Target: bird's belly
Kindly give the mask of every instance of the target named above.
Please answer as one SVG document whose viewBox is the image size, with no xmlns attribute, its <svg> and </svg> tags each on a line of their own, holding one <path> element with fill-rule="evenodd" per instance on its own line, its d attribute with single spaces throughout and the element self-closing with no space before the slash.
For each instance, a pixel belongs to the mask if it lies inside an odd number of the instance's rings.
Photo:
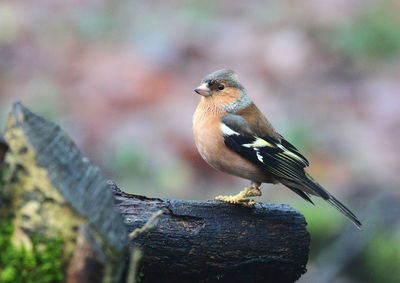
<svg viewBox="0 0 400 283">
<path fill-rule="evenodd" d="M 256 166 L 235 153 L 228 149 L 224 150 L 220 152 L 220 158 L 216 159 L 214 155 L 206 150 L 201 150 L 201 145 L 199 145 L 199 151 L 202 157 L 209 165 L 218 170 L 223 172 L 243 178 L 256 182 L 264 183 L 265 182 L 270 182 L 265 172 Z"/>
<path fill-rule="evenodd" d="M 225 146 L 222 134 L 220 131 L 219 127 L 203 127 L 203 125 L 198 124 L 194 124 L 194 136 L 197 149 L 202 157 L 209 165 L 218 170 L 223 172 L 247 179 L 256 182 L 265 183 L 269 183 L 273 182 L 271 177 L 268 173 L 239 155 Z M 210 125 L 210 123 L 206 123 L 205 125 Z M 204 121 L 198 122 L 202 124 Z"/>
</svg>

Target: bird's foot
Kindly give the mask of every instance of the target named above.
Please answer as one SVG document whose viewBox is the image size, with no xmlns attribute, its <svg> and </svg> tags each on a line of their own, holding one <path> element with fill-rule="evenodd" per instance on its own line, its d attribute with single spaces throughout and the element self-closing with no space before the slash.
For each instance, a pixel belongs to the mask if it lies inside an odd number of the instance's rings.
<svg viewBox="0 0 400 283">
<path fill-rule="evenodd" d="M 223 196 L 219 196 L 215 197 L 215 199 L 221 201 L 233 204 L 239 204 L 248 207 L 253 207 L 255 203 L 255 201 L 251 199 L 248 198 L 256 196 L 261 196 L 262 194 L 259 186 L 249 186 L 242 191 L 235 195 Z"/>
</svg>

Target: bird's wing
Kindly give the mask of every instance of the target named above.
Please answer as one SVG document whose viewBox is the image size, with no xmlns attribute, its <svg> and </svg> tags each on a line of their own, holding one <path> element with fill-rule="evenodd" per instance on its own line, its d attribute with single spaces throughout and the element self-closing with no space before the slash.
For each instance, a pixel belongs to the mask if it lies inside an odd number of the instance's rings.
<svg viewBox="0 0 400 283">
<path fill-rule="evenodd" d="M 308 193 L 320 196 L 350 219 L 357 227 L 361 227 L 361 223 L 351 211 L 316 182 L 303 169 L 309 165 L 308 160 L 291 144 L 280 135 L 276 135 L 279 139 L 271 137 L 271 135 L 255 134 L 256 132 L 248 122 L 241 116 L 233 114 L 227 114 L 221 118 L 221 128 L 224 138 L 224 142 L 226 146 L 237 153 L 244 158 L 262 168 L 272 175 L 290 189 L 305 199 L 311 202 Z"/>
<path fill-rule="evenodd" d="M 241 116 L 233 114 L 227 114 L 221 118 L 221 129 L 223 133 L 225 145 L 229 148 L 248 160 L 265 169 L 270 173 L 279 179 L 283 179 L 301 184 L 306 177 L 304 168 L 310 164 L 307 159 L 291 144 L 283 138 L 280 140 L 267 136 L 257 136 L 251 128 L 251 125 Z"/>
</svg>

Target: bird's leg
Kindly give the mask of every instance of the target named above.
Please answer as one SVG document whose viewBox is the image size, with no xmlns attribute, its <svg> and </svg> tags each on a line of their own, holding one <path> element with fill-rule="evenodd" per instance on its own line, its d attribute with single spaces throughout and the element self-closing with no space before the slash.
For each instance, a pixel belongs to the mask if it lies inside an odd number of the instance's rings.
<svg viewBox="0 0 400 283">
<path fill-rule="evenodd" d="M 254 206 L 255 203 L 254 200 L 249 199 L 250 197 L 261 196 L 262 194 L 260 189 L 261 183 L 251 182 L 251 185 L 235 195 L 223 196 L 219 196 L 215 197 L 215 199 L 221 201 L 230 203 L 235 204 L 239 204 L 250 207 Z"/>
</svg>

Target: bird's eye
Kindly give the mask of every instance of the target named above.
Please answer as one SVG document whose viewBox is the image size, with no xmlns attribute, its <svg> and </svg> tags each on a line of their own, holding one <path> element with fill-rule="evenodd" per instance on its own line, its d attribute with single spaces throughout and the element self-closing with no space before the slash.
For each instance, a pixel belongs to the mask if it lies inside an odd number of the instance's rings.
<svg viewBox="0 0 400 283">
<path fill-rule="evenodd" d="M 218 90 L 222 90 L 226 87 L 222 84 L 221 84 L 218 86 Z"/>
</svg>

